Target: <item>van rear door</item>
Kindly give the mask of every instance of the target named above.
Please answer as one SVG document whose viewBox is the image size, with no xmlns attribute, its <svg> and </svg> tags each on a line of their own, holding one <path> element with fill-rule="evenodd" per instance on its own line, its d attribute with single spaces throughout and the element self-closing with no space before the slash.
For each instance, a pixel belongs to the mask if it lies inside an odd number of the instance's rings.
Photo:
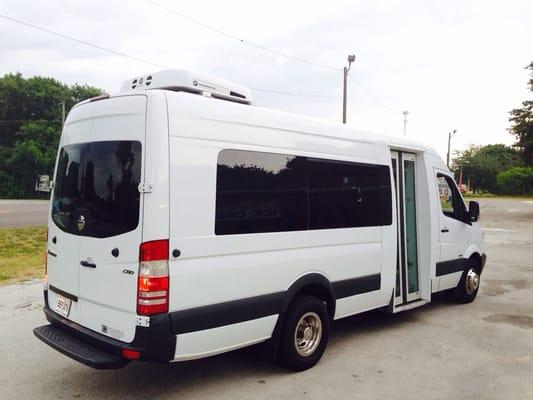
<svg viewBox="0 0 533 400">
<path fill-rule="evenodd" d="M 64 289 L 77 297 L 71 319 L 80 324 L 99 333 L 130 343 L 135 336 L 136 316 L 136 299 L 139 247 L 142 240 L 142 197 L 138 189 L 139 183 L 143 181 L 144 171 L 143 165 L 145 137 L 146 97 L 142 95 L 106 99 L 79 106 L 80 122 L 85 129 L 76 129 L 76 112 L 67 125 L 62 142 L 56 175 L 56 182 L 52 202 L 52 221 L 62 237 L 57 242 L 71 240 L 73 247 L 62 252 L 76 254 L 76 260 L 68 260 L 68 265 L 59 265 L 62 270 L 77 269 L 77 274 L 70 273 L 70 283 L 62 285 Z M 49 285 L 61 282 L 60 273 L 49 274 Z M 77 290 L 74 280 L 73 275 L 78 275 Z M 73 244 L 77 238 L 77 248 Z M 73 129 L 69 132 L 69 123 Z"/>
</svg>

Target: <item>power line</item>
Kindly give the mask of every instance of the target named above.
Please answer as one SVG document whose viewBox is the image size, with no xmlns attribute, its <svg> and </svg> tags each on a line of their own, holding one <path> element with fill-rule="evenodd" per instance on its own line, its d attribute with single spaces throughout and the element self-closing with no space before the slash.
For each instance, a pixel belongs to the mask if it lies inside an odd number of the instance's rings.
<svg viewBox="0 0 533 400">
<path fill-rule="evenodd" d="M 249 41 L 210 25 L 204 23 L 188 16 L 174 9 L 172 9 L 153 0 L 145 0 L 147 3 L 166 11 L 190 22 L 224 36 L 237 41 L 241 43 L 272 54 L 296 61 L 314 66 L 336 71 L 342 71 L 342 68 L 321 64 L 290 55 L 279 52 L 258 44 Z M 289 93 L 273 90 L 254 88 L 251 89 L 264 92 L 290 96 L 315 97 L 320 98 L 340 98 L 341 96 L 302 94 Z M 392 112 L 394 110 L 357 81 L 350 77 L 350 79 L 368 95 L 385 108 Z"/>
<path fill-rule="evenodd" d="M 107 52 L 126 58 L 161 68 L 167 69 L 171 69 L 171 67 L 165 65 L 154 63 L 148 60 L 142 59 L 138 57 L 128 55 L 128 54 L 111 49 L 101 46 L 64 34 L 54 31 L 17 19 L 1 14 L 0 17 L 25 26 L 29 27 L 75 42 Z M 324 96 L 312 94 L 294 93 L 258 88 L 250 88 L 257 91 L 275 94 L 291 96 L 310 97 L 316 97 L 333 98 L 339 96 Z"/>
<path fill-rule="evenodd" d="M 250 89 L 263 92 L 276 94 L 289 96 L 304 97 L 325 98 L 339 98 L 342 96 L 338 95 L 327 95 L 307 94 L 295 93 L 279 91 L 275 90 L 263 89 L 258 88 L 250 87 Z"/>
<path fill-rule="evenodd" d="M 357 86 L 362 90 L 370 97 L 373 99 L 382 106 L 391 112 L 395 111 L 388 105 L 378 97 L 373 94 L 367 89 L 359 82 L 350 76 L 349 75 L 349 79 Z"/>
<path fill-rule="evenodd" d="M 140 62 L 165 69 L 169 69 L 169 67 L 146 60 L 133 56 L 111 49 L 107 48 L 76 38 L 60 33 L 38 26 L 1 14 L 0 13 L 0 17 L 44 32 L 63 38 L 69 40 L 83 44 L 87 46 L 91 47 L 111 53 Z"/>
<path fill-rule="evenodd" d="M 73 41 L 103 51 L 146 64 L 165 69 L 171 69 L 171 67 L 134 56 L 115 50 L 111 49 L 83 40 L 39 26 L 8 16 L 0 14 L 0 17 L 25 26 L 68 40 Z M 176 11 L 161 5 L 151 0 L 144 0 L 154 5 L 164 9 L 194 23 L 216 32 L 237 40 L 243 43 L 269 52 L 276 55 L 312 65 L 340 71 L 341 69 L 311 62 L 307 60 L 302 59 L 281 53 L 239 38 L 231 34 L 218 30 L 218 29 L 202 23 Z M 340 98 L 340 96 L 334 95 L 322 95 L 302 93 L 294 93 L 275 90 L 251 87 L 252 90 L 279 95 L 316 98 Z M 350 76 L 348 77 L 370 97 L 387 109 L 392 112 L 394 110 L 372 93 L 356 80 Z"/>
<path fill-rule="evenodd" d="M 341 68 L 335 67 L 314 62 L 277 51 L 239 37 L 233 34 L 229 33 L 210 25 L 204 23 L 188 16 L 180 12 L 165 6 L 152 0 L 144 0 L 154 6 L 173 14 L 192 23 L 231 39 L 235 40 L 241 43 L 272 54 L 278 56 L 295 61 L 322 68 L 337 71 L 341 71 Z"/>
</svg>

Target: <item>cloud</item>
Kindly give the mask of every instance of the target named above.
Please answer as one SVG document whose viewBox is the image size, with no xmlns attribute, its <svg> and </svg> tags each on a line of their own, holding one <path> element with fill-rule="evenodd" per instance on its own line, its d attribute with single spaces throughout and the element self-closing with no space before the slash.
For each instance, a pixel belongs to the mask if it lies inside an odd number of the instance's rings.
<svg viewBox="0 0 533 400">
<path fill-rule="evenodd" d="M 460 149 L 470 143 L 512 142 L 513 138 L 506 132 L 508 112 L 528 96 L 525 87 L 527 75 L 523 68 L 531 61 L 530 40 L 533 35 L 533 26 L 530 22 L 533 6 L 530 1 L 485 2 L 480 0 L 437 2 L 421 1 L 273 1 L 262 3 L 241 0 L 225 2 L 200 1 L 183 3 L 157 0 L 163 4 L 202 22 L 252 42 L 317 63 L 342 67 L 348 54 L 353 52 L 358 56 L 349 73 L 359 84 L 349 81 L 348 121 L 356 128 L 402 134 L 402 110 L 409 109 L 408 135 L 432 144 L 444 156 L 448 129 L 459 129 L 454 144 Z M 5 0 L 0 13 L 159 64 L 192 69 L 229 79 L 252 87 L 291 92 L 326 95 L 341 95 L 343 73 L 300 63 L 243 44 L 160 9 L 143 0 L 94 1 L 88 2 L 51 0 L 46 2 L 32 2 L 31 7 L 19 1 Z M 51 76 L 67 83 L 86 83 L 114 92 L 126 78 L 160 69 L 155 67 L 107 53 L 5 20 L 0 18 L 0 74 L 19 71 L 28 76 L 39 75 Z M 340 122 L 341 98 L 311 98 L 255 92 L 256 104 Z"/>
</svg>

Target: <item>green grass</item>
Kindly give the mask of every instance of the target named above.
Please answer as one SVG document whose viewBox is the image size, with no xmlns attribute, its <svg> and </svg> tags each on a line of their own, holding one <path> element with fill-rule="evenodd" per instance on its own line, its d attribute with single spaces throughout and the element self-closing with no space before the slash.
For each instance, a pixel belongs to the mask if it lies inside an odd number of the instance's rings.
<svg viewBox="0 0 533 400">
<path fill-rule="evenodd" d="M 46 226 L 32 226 L 34 227 L 12 228 L 0 228 L 0 285 L 12 283 L 35 278 L 42 278 L 44 275 L 44 256 L 46 248 Z"/>
<path fill-rule="evenodd" d="M 500 197 L 502 196 L 497 196 L 491 193 L 475 193 L 477 194 L 471 193 L 467 193 L 469 194 L 463 194 L 463 197 L 466 198 L 491 198 Z"/>
<path fill-rule="evenodd" d="M 485 198 L 515 199 L 525 199 L 529 200 L 533 199 L 533 195 L 497 195 L 489 193 L 474 194 L 470 193 L 471 194 L 467 194 L 463 195 L 463 197 L 468 199 Z"/>
</svg>

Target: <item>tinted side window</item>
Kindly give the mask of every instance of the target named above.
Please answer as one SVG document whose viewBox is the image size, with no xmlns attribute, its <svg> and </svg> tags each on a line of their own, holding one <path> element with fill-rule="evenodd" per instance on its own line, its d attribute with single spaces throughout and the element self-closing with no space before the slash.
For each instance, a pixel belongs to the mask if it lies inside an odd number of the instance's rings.
<svg viewBox="0 0 533 400">
<path fill-rule="evenodd" d="M 289 155 L 245 151 L 239 150 L 222 150 L 218 157 L 215 234 L 220 235 L 230 234 L 304 230 L 308 228 L 307 190 L 307 167 L 305 158 Z"/>
<path fill-rule="evenodd" d="M 392 207 L 390 175 L 390 171 L 387 166 L 371 165 L 315 159 L 309 159 L 310 215 L 310 229 L 322 229 L 390 225 L 392 221 Z"/>
<path fill-rule="evenodd" d="M 451 178 L 442 174 L 438 174 L 437 179 L 441 209 L 444 214 L 449 217 L 454 219 L 463 220 L 465 208 L 462 200 L 454 182 Z"/>
</svg>

